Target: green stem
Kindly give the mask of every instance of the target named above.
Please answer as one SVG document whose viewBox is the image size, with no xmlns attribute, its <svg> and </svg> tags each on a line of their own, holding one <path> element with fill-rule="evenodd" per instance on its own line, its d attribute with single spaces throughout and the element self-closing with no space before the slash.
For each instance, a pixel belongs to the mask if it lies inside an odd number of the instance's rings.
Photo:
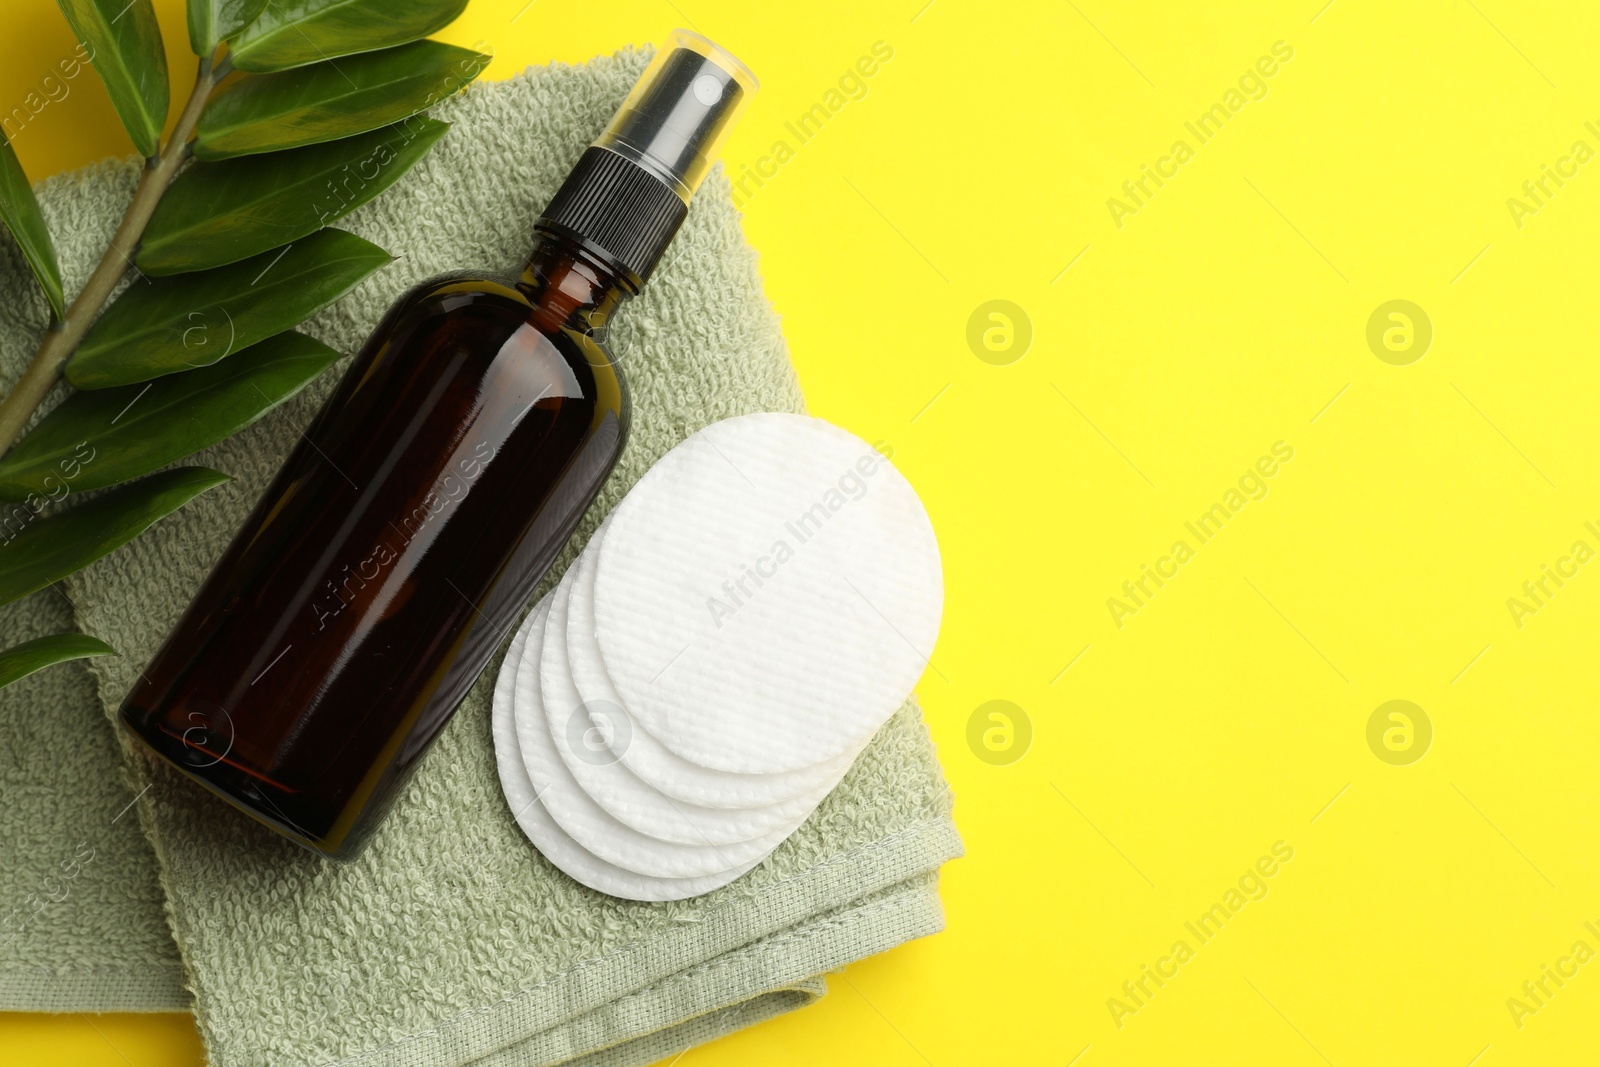
<svg viewBox="0 0 1600 1067">
<path fill-rule="evenodd" d="M 0 457 L 9 450 L 61 376 L 62 368 L 123 278 L 131 269 L 140 239 L 159 201 L 191 151 L 191 139 L 204 105 L 223 75 L 214 64 L 215 56 L 201 60 L 195 87 L 162 151 L 148 161 L 134 194 L 106 252 L 67 311 L 65 318 L 50 326 L 29 364 L 0 405 Z"/>
</svg>

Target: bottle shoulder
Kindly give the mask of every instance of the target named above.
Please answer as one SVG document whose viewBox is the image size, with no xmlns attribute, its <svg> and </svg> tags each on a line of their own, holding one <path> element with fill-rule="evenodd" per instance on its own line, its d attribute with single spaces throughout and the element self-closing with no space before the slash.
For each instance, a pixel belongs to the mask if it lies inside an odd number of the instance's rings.
<svg viewBox="0 0 1600 1067">
<path fill-rule="evenodd" d="M 468 270 L 438 274 L 415 284 L 395 302 L 373 340 L 428 337 L 430 351 L 447 338 L 446 349 L 471 349 L 490 361 L 520 353 L 520 358 L 557 357 L 566 364 L 579 392 L 625 404 L 626 387 L 618 362 L 605 342 L 606 328 L 594 329 L 573 315 L 559 321 L 548 315 L 515 275 Z M 531 342 L 532 335 L 542 336 L 543 342 Z"/>
<path fill-rule="evenodd" d="M 431 302 L 444 302 L 457 307 L 477 303 L 501 303 L 527 309 L 532 309 L 532 303 L 517 285 L 517 276 L 513 274 L 475 270 L 460 270 L 435 275 L 414 284 L 399 300 L 400 304 L 417 304 Z"/>
</svg>

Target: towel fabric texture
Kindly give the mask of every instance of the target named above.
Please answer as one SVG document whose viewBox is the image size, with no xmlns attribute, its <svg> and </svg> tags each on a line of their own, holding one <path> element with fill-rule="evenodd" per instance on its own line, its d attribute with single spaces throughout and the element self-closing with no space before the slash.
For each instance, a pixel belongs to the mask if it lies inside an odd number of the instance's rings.
<svg viewBox="0 0 1600 1067">
<path fill-rule="evenodd" d="M 0 691 L 0 1011 L 185 1011 L 189 1006 L 182 965 L 164 916 L 156 862 L 131 805 L 137 791 L 127 788 L 116 741 L 82 662 L 51 666 Z M 10 644 L 76 628 L 72 609 L 59 587 L 0 608 L 0 643 Z M 7 322 L 2 336 L 9 368 L 13 340 L 24 337 Z M 0 271 L 6 283 L 22 284 L 27 274 L 17 275 L 8 261 Z"/>
<path fill-rule="evenodd" d="M 936 870 L 960 852 L 948 793 L 914 700 L 900 708 L 810 820 L 757 869 L 706 897 L 660 905 L 622 901 L 583 888 L 552 867 L 522 835 L 500 793 L 491 746 L 490 697 L 499 659 L 493 660 L 357 862 L 335 866 L 283 840 L 131 747 L 107 726 L 138 670 L 153 654 L 334 383 L 332 373 L 254 427 L 192 459 L 235 476 L 115 554 L 1 615 L 8 643 L 71 624 L 110 641 L 123 655 L 49 669 L 0 696 L 0 892 L 28 916 L 0 928 L 0 1009 L 154 1010 L 180 1008 L 185 987 L 215 1067 L 273 1064 L 450 1065 L 643 1064 L 807 1003 L 824 993 L 823 973 L 942 927 Z M 627 52 L 577 67 L 538 68 L 505 82 L 476 86 L 436 109 L 454 127 L 416 170 L 341 224 L 402 257 L 304 328 L 341 351 L 352 354 L 403 288 L 437 273 L 476 266 L 514 273 L 528 250 L 531 223 L 642 70 L 648 54 Z M 720 170 L 708 180 L 645 293 L 620 311 L 610 337 L 631 383 L 635 423 L 621 463 L 539 593 L 547 592 L 621 495 L 671 446 L 706 423 L 752 411 L 802 411 L 797 382 Z M 118 162 L 49 180 L 41 193 L 70 285 L 80 283 L 108 238 L 138 171 Z M 42 298 L 0 304 L 0 381 L 19 372 L 45 315 Z M 31 292 L 19 254 L 0 248 L 0 282 L 9 293 Z"/>
</svg>

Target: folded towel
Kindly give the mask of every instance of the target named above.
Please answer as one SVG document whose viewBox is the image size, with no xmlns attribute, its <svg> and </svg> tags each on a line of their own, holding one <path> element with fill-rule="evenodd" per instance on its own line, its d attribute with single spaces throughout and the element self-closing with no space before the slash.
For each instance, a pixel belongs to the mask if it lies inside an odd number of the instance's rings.
<svg viewBox="0 0 1600 1067">
<path fill-rule="evenodd" d="M 491 747 L 490 698 L 497 659 L 448 726 L 360 860 L 336 867 L 290 844 L 214 799 L 170 769 L 135 754 L 139 818 L 155 848 L 200 1027 L 213 1064 L 624 1064 L 645 1063 L 810 1001 L 823 992 L 820 974 L 941 927 L 936 868 L 960 852 L 946 789 L 914 701 L 899 710 L 812 818 L 762 865 L 724 889 L 689 901 L 644 905 L 583 889 L 547 863 L 520 833 L 500 793 Z M 642 70 L 646 55 L 626 52 L 579 68 L 551 67 L 473 89 L 437 109 L 454 127 L 428 159 L 387 193 L 340 224 L 404 257 L 306 327 L 342 352 L 353 352 L 402 288 L 439 271 L 482 266 L 515 271 L 528 247 L 531 222 Z M 540 592 L 552 586 L 606 512 L 663 452 L 697 428 L 733 414 L 803 407 L 775 316 L 761 293 L 754 253 L 744 244 L 726 180 L 716 172 L 698 195 L 682 231 L 643 295 L 622 310 L 610 336 L 628 374 L 635 406 L 632 436 L 617 470 Z M 88 662 L 110 715 L 334 383 L 331 375 L 269 418 L 197 459 L 236 476 L 116 554 L 64 583 L 82 628 L 112 642 L 125 656 Z M 54 180 L 44 192 L 52 214 L 95 219 L 60 240 L 75 269 L 104 236 L 134 174 L 126 167 Z"/>
<path fill-rule="evenodd" d="M 50 667 L 0 691 L 0 1011 L 185 1011 L 190 1007 L 181 961 L 167 926 L 156 861 L 131 805 L 137 792 L 97 697 L 95 684 L 81 661 Z M 139 171 L 136 163 L 105 163 L 50 182 L 42 206 L 63 255 L 63 277 L 70 293 L 82 285 L 108 239 Z M 14 380 L 31 356 L 50 312 L 14 242 L 0 230 L 0 331 L 0 383 Z M 77 628 L 67 591 L 58 585 L 0 608 L 0 647 Z M 18 532 L 32 517 L 26 506 L 0 503 L 0 526 Z"/>
<path fill-rule="evenodd" d="M 181 962 L 164 918 L 156 862 L 131 806 L 136 792 L 127 787 L 113 734 L 96 699 L 94 683 L 80 662 L 45 669 L 0 691 L 0 1011 L 183 1011 L 190 1007 Z M 0 608 L 0 638 L 6 645 L 74 628 L 73 612 L 59 587 Z M 6 281 L 21 285 L 27 267 L 8 263 L 0 271 Z M 0 333 L 6 356 L 19 334 L 8 329 Z"/>
</svg>

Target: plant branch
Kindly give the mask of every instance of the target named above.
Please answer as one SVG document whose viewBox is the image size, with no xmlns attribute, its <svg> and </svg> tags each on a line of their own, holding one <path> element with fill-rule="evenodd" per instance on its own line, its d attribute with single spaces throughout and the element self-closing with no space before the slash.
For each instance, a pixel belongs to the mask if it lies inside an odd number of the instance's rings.
<svg viewBox="0 0 1600 1067">
<path fill-rule="evenodd" d="M 148 161 L 128 207 L 106 251 L 62 320 L 52 323 L 29 364 L 0 405 L 0 457 L 9 450 L 62 373 L 63 366 L 122 279 L 131 269 L 139 241 L 160 199 L 192 150 L 190 140 L 209 95 L 224 75 L 212 57 L 201 59 L 195 86 L 163 150 Z"/>
</svg>

